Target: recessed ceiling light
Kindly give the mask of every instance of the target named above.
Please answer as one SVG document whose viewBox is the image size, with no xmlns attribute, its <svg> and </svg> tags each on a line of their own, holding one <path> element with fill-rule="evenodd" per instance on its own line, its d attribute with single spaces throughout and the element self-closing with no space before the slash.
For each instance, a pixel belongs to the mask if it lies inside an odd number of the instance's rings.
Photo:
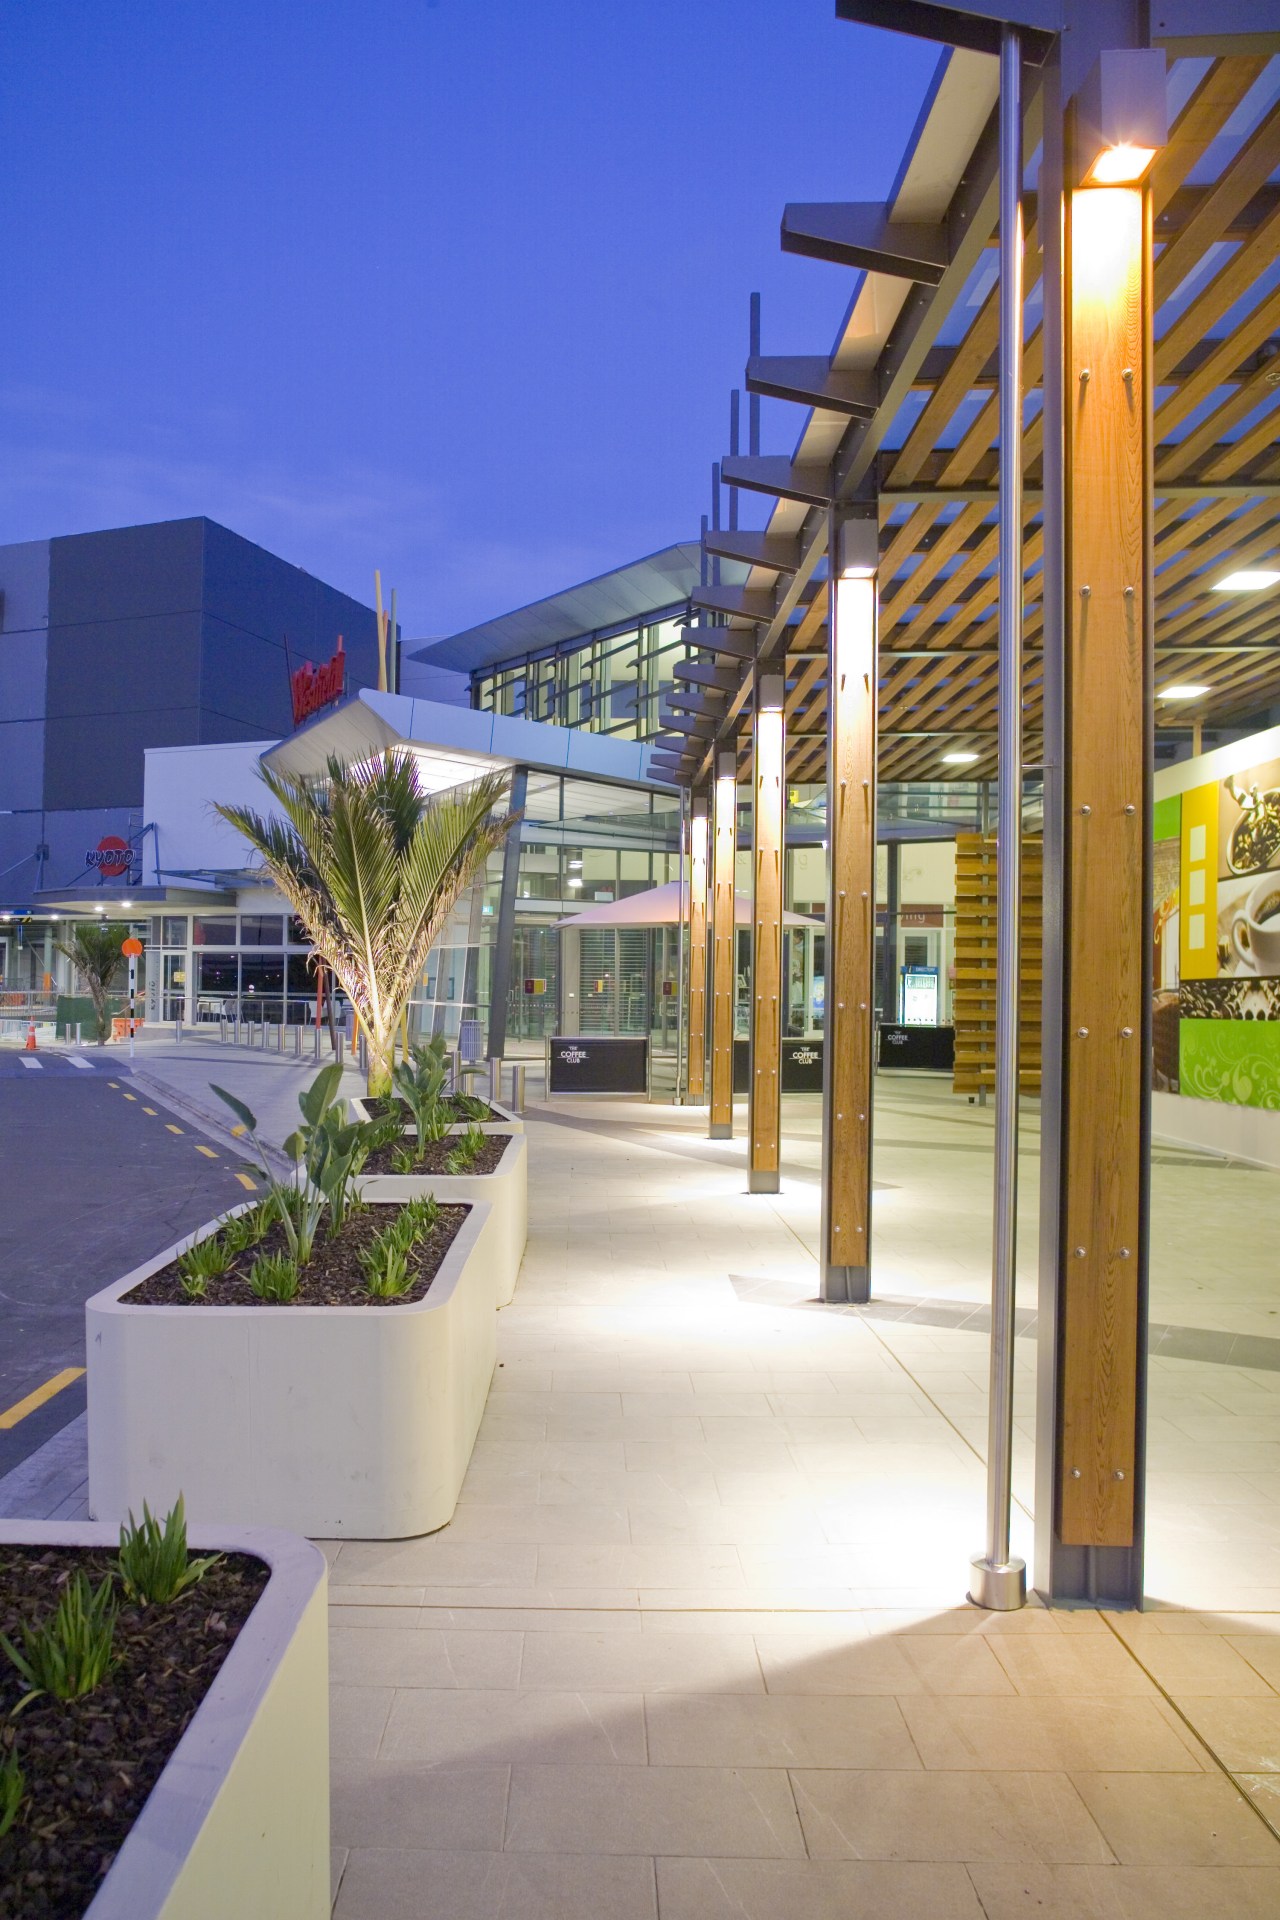
<svg viewBox="0 0 1280 1920">
<path fill-rule="evenodd" d="M 570 877 L 567 882 L 567 885 L 572 888 L 580 888 L 583 884 L 582 878 L 576 877 Z"/>
<path fill-rule="evenodd" d="M 1160 691 L 1157 697 L 1164 700 L 1189 701 L 1201 698 L 1212 692 L 1212 688 L 1206 685 L 1192 684 L 1180 684 L 1169 686 Z"/>
<path fill-rule="evenodd" d="M 1262 590 L 1280 584 L 1280 571 L 1269 569 L 1247 569 L 1230 574 L 1214 584 L 1213 591 L 1236 592 L 1249 592 Z"/>
<path fill-rule="evenodd" d="M 964 751 L 958 750 L 943 754 L 942 758 L 945 764 L 970 764 L 976 762 L 980 756 L 976 751 Z"/>
</svg>

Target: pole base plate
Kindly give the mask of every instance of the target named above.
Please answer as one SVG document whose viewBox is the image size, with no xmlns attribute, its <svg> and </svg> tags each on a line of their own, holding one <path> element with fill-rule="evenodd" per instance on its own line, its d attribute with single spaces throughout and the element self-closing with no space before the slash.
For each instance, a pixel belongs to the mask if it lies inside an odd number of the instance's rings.
<svg viewBox="0 0 1280 1920">
<path fill-rule="evenodd" d="M 970 1562 L 969 1600 L 976 1606 L 993 1611 L 1016 1611 L 1026 1604 L 1026 1567 L 1021 1559 L 1013 1558 L 1004 1563 L 994 1563 L 984 1557 L 973 1557 Z"/>
<path fill-rule="evenodd" d="M 728 1123 L 712 1122 L 709 1128 L 709 1138 L 714 1140 L 719 1139 L 731 1139 L 733 1135 L 732 1125 Z"/>
</svg>

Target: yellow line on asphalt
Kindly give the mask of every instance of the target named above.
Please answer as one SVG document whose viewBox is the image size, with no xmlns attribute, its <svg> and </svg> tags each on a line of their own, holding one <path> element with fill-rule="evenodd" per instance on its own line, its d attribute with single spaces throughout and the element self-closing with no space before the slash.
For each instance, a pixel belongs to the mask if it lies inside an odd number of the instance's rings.
<svg viewBox="0 0 1280 1920">
<path fill-rule="evenodd" d="M 176 1135 L 181 1135 L 184 1130 L 172 1123 L 165 1123 L 167 1130 Z"/>
<path fill-rule="evenodd" d="M 84 1374 L 85 1368 L 76 1367 L 64 1369 L 38 1388 L 0 1414 L 0 1430 L 9 1430 Z"/>
<path fill-rule="evenodd" d="M 251 1191 L 256 1191 L 255 1184 L 250 1176 L 242 1172 L 237 1172 L 235 1176 L 240 1183 L 247 1189 Z"/>
<path fill-rule="evenodd" d="M 245 1134 L 246 1129 L 243 1123 L 237 1123 L 229 1129 L 233 1137 L 239 1138 Z"/>
<path fill-rule="evenodd" d="M 195 1143 L 197 1151 L 209 1158 L 216 1159 L 219 1157 L 215 1151 L 207 1146 Z"/>
<path fill-rule="evenodd" d="M 119 1090 L 119 1083 L 113 1082 L 108 1082 L 108 1086 L 114 1089 Z"/>
<path fill-rule="evenodd" d="M 152 1117 L 156 1117 L 157 1110 L 144 1106 L 142 1111 L 146 1114 Z"/>
<path fill-rule="evenodd" d="M 136 1102 L 137 1098 L 134 1094 L 124 1091 L 124 1099 L 131 1101 Z"/>
</svg>

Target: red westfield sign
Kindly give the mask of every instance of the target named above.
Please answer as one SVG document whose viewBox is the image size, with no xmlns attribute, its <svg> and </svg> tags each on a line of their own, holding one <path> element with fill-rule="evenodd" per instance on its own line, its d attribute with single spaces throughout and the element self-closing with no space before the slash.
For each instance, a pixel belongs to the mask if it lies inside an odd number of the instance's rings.
<svg viewBox="0 0 1280 1920">
<path fill-rule="evenodd" d="M 293 721 L 295 728 L 326 706 L 342 697 L 345 683 L 345 656 L 342 638 L 339 634 L 335 651 L 329 662 L 318 668 L 308 661 L 290 674 Z"/>
</svg>

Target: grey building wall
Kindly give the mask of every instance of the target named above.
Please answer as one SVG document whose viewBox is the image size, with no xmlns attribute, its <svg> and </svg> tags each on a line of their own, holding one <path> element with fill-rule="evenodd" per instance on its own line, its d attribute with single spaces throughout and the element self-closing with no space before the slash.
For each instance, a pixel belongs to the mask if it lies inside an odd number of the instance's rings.
<svg viewBox="0 0 1280 1920">
<path fill-rule="evenodd" d="M 279 737 L 293 728 L 289 672 L 305 662 L 326 662 L 343 634 L 349 689 L 376 684 L 376 624 L 373 610 L 207 518 L 194 518 L 0 547 L 0 908 L 22 905 L 39 886 L 65 886 L 87 877 L 85 854 L 106 832 L 128 836 L 140 830 L 145 748 Z"/>
</svg>

